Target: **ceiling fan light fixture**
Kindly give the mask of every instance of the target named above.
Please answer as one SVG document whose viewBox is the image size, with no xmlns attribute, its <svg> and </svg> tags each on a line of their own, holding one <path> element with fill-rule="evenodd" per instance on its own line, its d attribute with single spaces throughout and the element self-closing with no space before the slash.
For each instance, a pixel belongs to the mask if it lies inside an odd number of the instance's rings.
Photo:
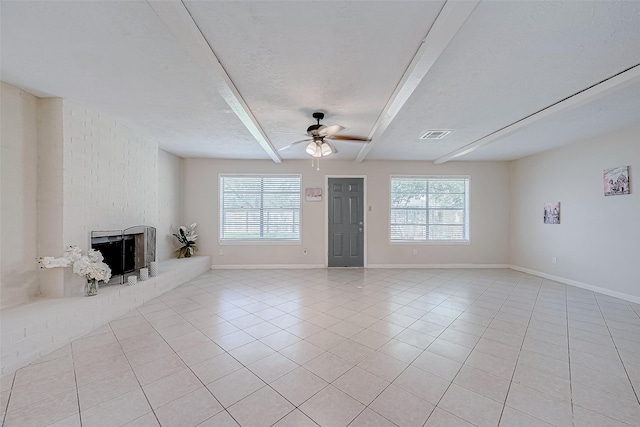
<svg viewBox="0 0 640 427">
<path fill-rule="evenodd" d="M 307 145 L 307 146 L 305 150 L 308 154 L 313 156 L 314 155 L 316 151 L 317 145 L 314 140 Z"/>
<path fill-rule="evenodd" d="M 333 151 L 331 147 L 328 143 L 324 142 L 321 145 L 321 150 L 322 156 L 327 156 L 333 153 Z"/>
<path fill-rule="evenodd" d="M 371 139 L 355 136 L 341 135 L 337 135 L 344 127 L 340 125 L 336 125 L 326 126 L 319 123 L 324 117 L 324 113 L 316 112 L 311 116 L 316 119 L 317 123 L 307 128 L 307 133 L 310 138 L 305 139 L 294 142 L 284 147 L 278 149 L 278 152 L 300 144 L 307 143 L 304 151 L 314 159 L 318 159 L 339 152 L 337 148 L 328 141 L 344 141 L 360 143 L 368 143 Z"/>
</svg>

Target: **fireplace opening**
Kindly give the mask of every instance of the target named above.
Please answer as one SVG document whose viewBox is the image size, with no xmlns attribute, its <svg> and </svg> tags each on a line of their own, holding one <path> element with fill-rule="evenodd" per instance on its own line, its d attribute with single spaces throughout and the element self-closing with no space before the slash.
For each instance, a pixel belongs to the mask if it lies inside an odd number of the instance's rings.
<svg viewBox="0 0 640 427">
<path fill-rule="evenodd" d="M 93 231 L 91 234 L 91 248 L 100 251 L 104 258 L 104 262 L 112 269 L 112 277 L 108 284 L 119 284 L 124 283 L 129 275 L 137 275 L 140 269 L 148 267 L 151 262 L 155 261 L 156 245 L 156 231 L 154 227 L 144 226 L 136 226 L 122 230 L 100 231 Z"/>
</svg>

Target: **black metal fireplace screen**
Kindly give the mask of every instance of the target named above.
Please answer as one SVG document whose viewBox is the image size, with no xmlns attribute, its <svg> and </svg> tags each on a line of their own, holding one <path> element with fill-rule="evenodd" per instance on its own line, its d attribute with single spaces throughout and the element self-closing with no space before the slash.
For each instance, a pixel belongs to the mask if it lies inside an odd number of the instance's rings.
<svg viewBox="0 0 640 427">
<path fill-rule="evenodd" d="M 104 258 L 104 262 L 112 269 L 112 277 L 108 284 L 119 284 L 124 283 L 129 275 L 137 275 L 140 269 L 148 267 L 151 262 L 155 261 L 156 253 L 156 228 L 147 226 L 135 226 L 124 230 L 96 231 L 91 231 L 91 248 L 100 251 Z"/>
</svg>

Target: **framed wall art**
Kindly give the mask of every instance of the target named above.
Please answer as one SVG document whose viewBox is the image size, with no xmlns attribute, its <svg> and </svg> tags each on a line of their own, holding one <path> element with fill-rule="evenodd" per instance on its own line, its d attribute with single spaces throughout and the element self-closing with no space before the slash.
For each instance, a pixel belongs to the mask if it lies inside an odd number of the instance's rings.
<svg viewBox="0 0 640 427">
<path fill-rule="evenodd" d="M 314 202 L 318 202 L 322 201 L 322 188 L 306 188 L 305 191 L 305 200 L 308 201 Z"/>
<path fill-rule="evenodd" d="M 629 175 L 629 166 L 623 166 L 604 170 L 603 174 L 604 192 L 604 196 L 623 195 L 630 194 Z"/>
<path fill-rule="evenodd" d="M 560 202 L 549 202 L 544 205 L 544 224 L 560 224 Z"/>
</svg>

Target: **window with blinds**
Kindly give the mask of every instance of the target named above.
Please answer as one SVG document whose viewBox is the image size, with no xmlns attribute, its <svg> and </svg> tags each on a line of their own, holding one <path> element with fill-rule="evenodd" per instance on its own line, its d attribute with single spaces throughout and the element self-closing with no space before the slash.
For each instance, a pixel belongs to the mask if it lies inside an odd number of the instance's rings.
<svg viewBox="0 0 640 427">
<path fill-rule="evenodd" d="M 448 176 L 391 176 L 391 185 L 390 240 L 396 242 L 442 241 L 457 242 L 469 242 L 469 176 Z"/>
<path fill-rule="evenodd" d="M 300 241 L 301 176 L 297 175 L 268 175 L 264 176 L 248 175 L 220 175 L 220 241 L 241 241 L 245 240 L 262 241 Z"/>
</svg>

